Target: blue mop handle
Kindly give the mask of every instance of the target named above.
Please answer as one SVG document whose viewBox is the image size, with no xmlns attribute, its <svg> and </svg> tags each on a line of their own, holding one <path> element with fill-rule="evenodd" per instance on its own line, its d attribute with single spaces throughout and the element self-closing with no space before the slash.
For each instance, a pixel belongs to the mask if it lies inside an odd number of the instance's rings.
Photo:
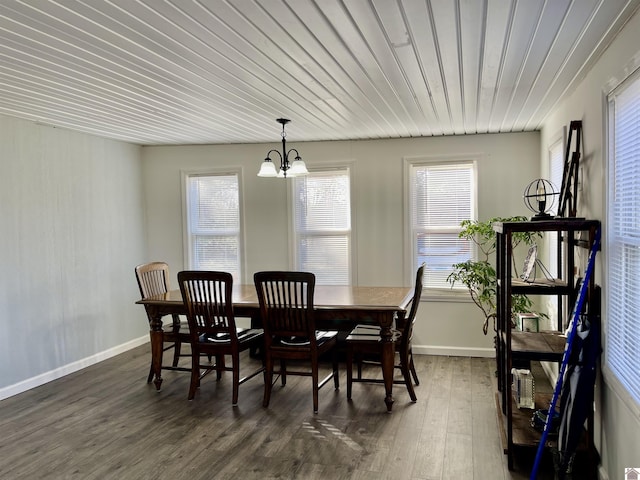
<svg viewBox="0 0 640 480">
<path fill-rule="evenodd" d="M 546 419 L 545 424 L 537 451 L 535 460 L 531 474 L 530 480 L 536 480 L 539 465 L 554 415 L 557 402 L 561 392 L 565 372 L 569 359 L 573 342 L 575 337 L 580 314 L 582 311 L 588 287 L 594 268 L 595 258 L 600 246 L 600 228 L 597 228 L 595 238 L 590 253 L 584 277 L 581 284 L 579 294 L 576 300 L 572 314 L 572 319 L 564 350 L 561 366 Z"/>
</svg>

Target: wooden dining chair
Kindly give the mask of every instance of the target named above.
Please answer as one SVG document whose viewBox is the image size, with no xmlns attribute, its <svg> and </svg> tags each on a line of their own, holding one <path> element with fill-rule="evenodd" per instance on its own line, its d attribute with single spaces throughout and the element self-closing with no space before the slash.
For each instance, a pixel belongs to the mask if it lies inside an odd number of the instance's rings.
<svg viewBox="0 0 640 480">
<path fill-rule="evenodd" d="M 236 327 L 232 300 L 233 278 L 230 273 L 211 271 L 183 271 L 178 273 L 178 280 L 183 299 L 187 308 L 187 317 L 189 326 L 192 362 L 191 379 L 188 396 L 189 400 L 193 399 L 203 377 L 213 371 L 217 371 L 217 379 L 220 381 L 223 371 L 231 371 L 233 375 L 232 383 L 232 405 L 237 406 L 239 385 L 263 372 L 263 366 L 240 379 L 240 353 L 252 347 L 263 338 L 263 329 L 242 329 Z M 203 363 L 202 358 L 215 358 L 215 363 Z M 227 367 L 224 356 L 231 356 L 231 365 Z"/>
<path fill-rule="evenodd" d="M 157 295 L 166 293 L 170 290 L 169 271 L 169 267 L 167 263 L 163 262 L 151 262 L 135 266 L 135 273 L 140 292 L 142 299 Z M 191 371 L 191 369 L 178 366 L 179 360 L 181 356 L 191 356 L 181 354 L 181 347 L 183 343 L 190 343 L 189 332 L 187 321 L 181 321 L 179 315 L 173 315 L 171 324 L 163 326 L 163 341 L 166 346 L 163 346 L 163 351 L 173 349 L 173 360 L 171 366 L 162 366 L 163 369 L 185 371 Z M 153 376 L 153 362 L 152 360 L 147 381 L 147 383 L 151 383 Z"/>
<path fill-rule="evenodd" d="M 352 399 L 352 382 L 383 383 L 381 378 L 363 378 L 362 373 L 362 363 L 370 363 L 379 364 L 382 354 L 382 346 L 380 334 L 380 327 L 371 325 L 357 325 L 346 338 L 347 356 L 347 399 Z M 412 378 L 416 385 L 420 383 L 414 365 L 411 344 L 414 326 L 423 286 L 423 279 L 425 264 L 423 263 L 417 271 L 413 296 L 409 313 L 401 329 L 397 324 L 396 329 L 392 330 L 392 338 L 395 350 L 399 357 L 399 362 L 393 367 L 400 370 L 403 376 L 402 380 L 394 380 L 394 384 L 405 384 L 412 402 L 416 402 L 417 398 L 413 387 Z M 354 358 L 357 365 L 357 377 L 353 378 L 353 368 Z"/>
<path fill-rule="evenodd" d="M 314 304 L 315 274 L 305 272 L 265 271 L 255 273 L 254 278 L 265 335 L 264 344 L 265 365 L 263 406 L 268 407 L 274 380 L 274 373 L 280 375 L 282 386 L 286 385 L 287 375 L 312 376 L 313 404 L 313 412 L 318 413 L 318 391 L 333 377 L 335 390 L 339 389 L 338 362 L 336 351 L 337 331 L 316 331 Z M 329 351 L 333 354 L 332 372 L 319 382 L 319 357 Z M 286 366 L 288 360 L 310 360 L 310 371 L 301 369 L 291 370 Z M 274 365 L 278 361 L 280 370 L 274 372 Z"/>
</svg>

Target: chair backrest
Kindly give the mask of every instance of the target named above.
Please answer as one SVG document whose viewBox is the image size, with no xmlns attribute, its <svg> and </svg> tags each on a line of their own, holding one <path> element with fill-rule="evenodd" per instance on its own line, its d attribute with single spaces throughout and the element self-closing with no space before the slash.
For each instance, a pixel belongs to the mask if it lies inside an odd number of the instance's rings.
<svg viewBox="0 0 640 480">
<path fill-rule="evenodd" d="M 233 277 L 229 272 L 205 271 L 180 271 L 178 275 L 178 280 L 183 299 L 187 308 L 187 317 L 192 341 L 196 343 L 198 339 L 204 336 L 209 339 L 214 340 L 218 338 L 226 340 L 233 340 L 237 338 L 236 327 L 232 301 Z"/>
<path fill-rule="evenodd" d="M 411 341 L 413 333 L 413 329 L 423 287 L 423 279 L 425 267 L 425 262 L 417 269 L 414 291 L 410 309 L 404 325 L 402 337 L 402 345 L 409 345 Z"/>
<path fill-rule="evenodd" d="M 150 263 L 142 264 L 135 267 L 135 272 L 142 299 L 165 293 L 170 290 L 169 279 L 169 266 L 164 262 L 152 262 Z"/>
<path fill-rule="evenodd" d="M 269 338 L 273 336 L 292 337 L 306 337 L 314 344 L 315 342 L 314 292 L 315 286 L 315 274 L 307 272 L 273 271 L 255 272 L 254 281 L 258 297 L 265 336 Z"/>
</svg>

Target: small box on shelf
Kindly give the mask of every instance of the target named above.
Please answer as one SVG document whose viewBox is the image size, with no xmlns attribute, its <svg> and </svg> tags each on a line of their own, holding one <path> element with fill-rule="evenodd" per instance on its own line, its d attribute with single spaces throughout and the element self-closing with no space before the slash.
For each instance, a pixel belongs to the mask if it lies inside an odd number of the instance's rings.
<svg viewBox="0 0 640 480">
<path fill-rule="evenodd" d="M 529 369 L 520 369 L 512 368 L 513 390 L 515 397 L 517 407 L 520 408 L 535 409 L 535 383 L 533 375 Z"/>
<path fill-rule="evenodd" d="M 539 315 L 534 313 L 517 313 L 516 330 L 527 332 L 539 332 Z"/>
</svg>

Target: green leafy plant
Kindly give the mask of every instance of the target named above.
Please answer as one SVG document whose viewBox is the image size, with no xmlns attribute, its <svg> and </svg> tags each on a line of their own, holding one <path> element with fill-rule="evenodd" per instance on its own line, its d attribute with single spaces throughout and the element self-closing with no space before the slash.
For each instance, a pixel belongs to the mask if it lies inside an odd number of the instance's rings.
<svg viewBox="0 0 640 480">
<path fill-rule="evenodd" d="M 496 272 L 492 262 L 496 247 L 496 235 L 492 225 L 496 222 L 504 222 L 527 221 L 526 217 L 517 216 L 508 218 L 496 217 L 485 221 L 465 220 L 461 222 L 462 230 L 459 234 L 459 238 L 470 240 L 478 246 L 479 260 L 471 260 L 453 265 L 453 272 L 446 278 L 452 287 L 457 283 L 464 285 L 467 289 L 473 302 L 480 308 L 484 316 L 483 333 L 487 335 L 489 321 L 496 318 Z M 512 314 L 531 312 L 533 301 L 524 294 L 513 294 L 512 299 Z M 514 250 L 520 244 L 529 245 L 542 236 L 541 232 L 514 232 L 512 236 L 512 246 Z M 513 272 L 518 275 L 516 266 L 514 261 L 512 268 Z"/>
</svg>

